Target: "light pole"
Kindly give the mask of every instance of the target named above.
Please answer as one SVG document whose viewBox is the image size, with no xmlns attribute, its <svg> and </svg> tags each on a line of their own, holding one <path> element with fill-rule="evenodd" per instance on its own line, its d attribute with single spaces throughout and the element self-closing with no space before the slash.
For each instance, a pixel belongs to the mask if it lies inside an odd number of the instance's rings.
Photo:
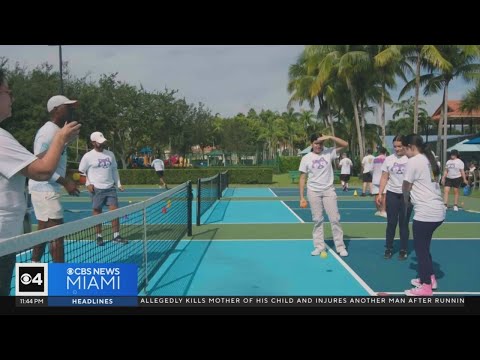
<svg viewBox="0 0 480 360">
<path fill-rule="evenodd" d="M 62 95 L 64 94 L 63 79 L 63 69 L 62 52 L 62 47 L 63 46 L 59 45 L 59 60 L 60 78 L 60 94 Z"/>
<path fill-rule="evenodd" d="M 60 45 L 58 45 L 59 49 L 59 63 L 60 81 L 60 87 L 59 92 L 62 96 L 64 94 L 63 79 L 63 69 L 62 50 L 62 46 Z M 51 46 L 56 46 L 54 45 L 48 45 Z"/>
</svg>

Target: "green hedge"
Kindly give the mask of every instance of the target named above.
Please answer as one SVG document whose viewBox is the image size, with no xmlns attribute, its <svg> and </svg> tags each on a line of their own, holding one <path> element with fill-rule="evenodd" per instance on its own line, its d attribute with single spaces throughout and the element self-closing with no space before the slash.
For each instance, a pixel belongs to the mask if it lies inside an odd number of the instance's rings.
<svg viewBox="0 0 480 360">
<path fill-rule="evenodd" d="M 231 169 L 227 167 L 213 167 L 211 168 L 199 168 L 165 169 L 165 179 L 168 184 L 179 184 L 191 180 L 195 185 L 198 178 L 203 178 L 212 176 L 220 172 L 228 170 L 231 184 L 271 184 L 273 181 L 273 168 L 249 167 L 235 168 Z M 122 184 L 128 185 L 141 184 L 147 184 L 156 185 L 159 181 L 156 172 L 152 169 L 120 169 L 119 173 Z"/>
<path fill-rule="evenodd" d="M 299 169 L 300 162 L 302 157 L 298 156 L 281 156 L 279 159 L 279 167 L 280 173 L 286 173 L 289 171 L 295 171 Z"/>
</svg>

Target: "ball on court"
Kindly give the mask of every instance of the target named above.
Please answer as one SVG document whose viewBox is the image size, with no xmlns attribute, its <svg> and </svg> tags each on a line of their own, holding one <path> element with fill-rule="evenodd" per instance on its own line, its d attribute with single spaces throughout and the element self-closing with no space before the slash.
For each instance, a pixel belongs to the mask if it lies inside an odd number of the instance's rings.
<svg viewBox="0 0 480 360">
<path fill-rule="evenodd" d="M 80 180 L 80 174 L 78 173 L 74 173 L 72 176 L 73 180 L 76 181 Z"/>
<path fill-rule="evenodd" d="M 132 203 L 132 201 L 128 201 L 128 203 Z"/>
<path fill-rule="evenodd" d="M 167 204 L 167 208 L 170 208 L 171 206 L 171 200 L 168 200 Z"/>
<path fill-rule="evenodd" d="M 328 253 L 326 251 L 322 251 L 320 254 L 320 257 L 324 259 L 328 257 Z"/>
<path fill-rule="evenodd" d="M 307 208 L 308 204 L 309 203 L 305 200 L 301 200 L 300 203 L 300 207 L 303 208 Z"/>
</svg>

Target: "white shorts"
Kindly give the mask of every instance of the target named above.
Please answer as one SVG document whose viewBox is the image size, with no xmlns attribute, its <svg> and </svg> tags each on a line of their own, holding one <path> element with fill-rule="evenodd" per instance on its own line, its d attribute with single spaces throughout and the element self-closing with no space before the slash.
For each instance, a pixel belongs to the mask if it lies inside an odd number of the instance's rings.
<svg viewBox="0 0 480 360">
<path fill-rule="evenodd" d="M 63 209 L 62 205 L 60 201 L 61 195 L 57 192 L 43 192 L 31 191 L 31 197 L 32 203 L 37 220 L 41 221 L 46 222 L 50 219 L 63 219 Z"/>
<path fill-rule="evenodd" d="M 376 185 L 372 183 L 372 193 L 373 195 L 377 195 L 379 192 L 379 185 Z M 386 194 L 386 188 L 385 186 L 383 194 Z"/>
</svg>

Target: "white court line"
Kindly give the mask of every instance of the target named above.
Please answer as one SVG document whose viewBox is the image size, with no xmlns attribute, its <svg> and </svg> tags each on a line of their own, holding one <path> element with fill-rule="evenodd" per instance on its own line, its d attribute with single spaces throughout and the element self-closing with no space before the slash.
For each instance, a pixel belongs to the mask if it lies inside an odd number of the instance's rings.
<svg viewBox="0 0 480 360">
<path fill-rule="evenodd" d="M 336 258 L 338 262 L 342 264 L 344 267 L 358 282 L 371 296 L 375 296 L 378 294 L 377 293 L 373 291 L 373 289 L 369 287 L 367 283 L 346 263 L 345 262 L 337 253 L 326 244 L 325 244 L 331 254 Z"/>
<path fill-rule="evenodd" d="M 352 276 L 371 296 L 376 296 L 377 293 L 371 289 L 361 277 L 346 264 L 340 256 L 332 249 L 326 244 L 325 244 L 329 251 L 336 259 Z M 247 240 L 239 240 L 215 239 L 214 242 L 221 241 L 251 241 L 251 239 Z M 270 241 L 281 240 L 283 239 L 256 239 L 252 241 Z M 213 240 L 208 240 L 190 240 L 193 241 L 211 241 Z M 302 239 L 307 240 L 312 241 L 312 239 Z M 287 240 L 293 240 L 291 239 L 284 239 Z M 310 255 L 305 254 L 309 257 Z"/>
<path fill-rule="evenodd" d="M 480 213 L 480 211 L 472 210 L 465 210 L 463 211 L 474 213 Z"/>
<path fill-rule="evenodd" d="M 268 188 L 270 191 L 274 196 L 274 197 L 278 197 L 278 195 L 276 195 L 276 193 L 270 188 Z"/>
<path fill-rule="evenodd" d="M 298 216 L 290 207 L 286 205 L 284 201 L 281 201 L 281 202 L 295 217 L 302 223 L 304 223 L 303 219 Z"/>
</svg>

